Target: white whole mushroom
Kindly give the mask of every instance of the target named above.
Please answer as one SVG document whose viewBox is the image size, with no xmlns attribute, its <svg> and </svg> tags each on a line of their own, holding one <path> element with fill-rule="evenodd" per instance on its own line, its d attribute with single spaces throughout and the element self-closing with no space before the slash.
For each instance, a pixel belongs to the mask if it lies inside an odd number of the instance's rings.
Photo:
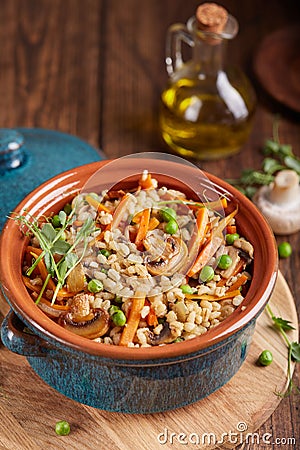
<svg viewBox="0 0 300 450">
<path fill-rule="evenodd" d="M 269 223 L 274 233 L 280 235 L 286 235 L 291 234 L 300 230 L 300 193 L 299 176 L 294 170 L 280 170 L 275 177 L 274 182 L 267 186 L 261 187 L 254 196 L 253 200 L 256 205 L 261 211 Z"/>
</svg>

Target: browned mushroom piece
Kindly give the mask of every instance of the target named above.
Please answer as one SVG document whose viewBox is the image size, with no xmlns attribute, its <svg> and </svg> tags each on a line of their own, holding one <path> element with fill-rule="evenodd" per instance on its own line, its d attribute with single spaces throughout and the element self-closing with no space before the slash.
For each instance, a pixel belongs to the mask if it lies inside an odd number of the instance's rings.
<svg viewBox="0 0 300 450">
<path fill-rule="evenodd" d="M 90 339 L 94 339 L 103 336 L 109 330 L 110 322 L 110 317 L 108 312 L 101 308 L 91 309 L 93 310 L 84 318 L 82 318 L 86 320 L 75 321 L 73 316 L 71 312 L 68 312 L 60 316 L 58 322 L 62 327 L 80 336 Z"/>
<path fill-rule="evenodd" d="M 245 239 L 243 238 L 238 238 L 240 239 L 236 239 L 233 244 L 234 246 L 235 247 L 241 250 L 248 255 L 249 255 L 250 259 L 253 259 L 254 249 L 251 243 Z"/>
<path fill-rule="evenodd" d="M 152 252 L 152 247 L 154 244 L 152 241 L 152 245 L 148 247 L 148 251 L 151 251 L 152 254 L 152 256 L 154 252 L 155 257 L 146 263 L 146 265 L 148 272 L 155 276 L 158 275 L 163 275 L 168 276 L 174 274 L 177 270 L 177 273 L 185 262 L 188 256 L 188 250 L 186 245 L 181 238 L 173 236 L 169 236 L 165 241 L 163 250 L 157 257 L 157 250 L 155 253 L 155 247 Z"/>
<path fill-rule="evenodd" d="M 168 322 L 165 322 L 161 331 L 158 335 L 155 334 L 151 331 L 148 332 L 147 339 L 148 344 L 153 345 L 159 345 L 163 344 L 170 343 L 175 339 L 172 335 Z"/>
<path fill-rule="evenodd" d="M 70 314 L 72 315 L 72 319 L 76 321 L 86 320 L 85 317 L 87 317 L 90 313 L 90 300 L 92 300 L 95 298 L 91 295 L 86 293 L 79 293 L 73 297 L 68 300 L 68 306 L 70 310 Z"/>
</svg>

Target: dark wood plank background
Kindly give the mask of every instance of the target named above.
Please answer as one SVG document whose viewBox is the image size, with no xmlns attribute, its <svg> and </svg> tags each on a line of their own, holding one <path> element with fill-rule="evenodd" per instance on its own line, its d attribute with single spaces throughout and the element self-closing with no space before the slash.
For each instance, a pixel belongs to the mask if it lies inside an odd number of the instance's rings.
<svg viewBox="0 0 300 450">
<path fill-rule="evenodd" d="M 103 149 L 108 157 L 113 158 L 136 152 L 147 151 L 167 151 L 158 132 L 158 109 L 160 93 L 166 84 L 167 77 L 164 65 L 164 46 L 167 27 L 174 22 L 185 22 L 195 11 L 198 1 L 190 0 L 0 0 L 0 127 L 28 126 L 50 128 L 74 134 Z M 258 105 L 253 132 L 239 155 L 233 158 L 216 162 L 205 162 L 199 166 L 221 177 L 238 177 L 242 168 L 260 167 L 262 156 L 259 150 L 265 139 L 271 136 L 274 114 L 281 114 L 280 137 L 282 142 L 291 144 L 296 154 L 300 155 L 300 116 L 269 97 L 258 84 L 252 72 L 252 58 L 261 40 L 272 31 L 292 23 L 299 22 L 300 17 L 298 1 L 294 0 L 222 0 L 222 4 L 239 20 L 240 31 L 237 37 L 230 45 L 230 59 L 232 63 L 241 65 L 252 80 L 257 91 Z M 300 448 L 299 396 L 293 395 L 283 400 L 271 417 L 259 431 L 261 435 L 268 432 L 275 438 L 295 437 L 297 444 L 278 448 Z M 293 255 L 287 260 L 280 261 L 280 268 L 299 307 L 300 299 L 299 273 L 300 269 L 300 233 L 291 236 L 278 238 L 278 242 L 289 239 L 293 248 Z M 264 449 L 263 445 L 246 444 L 244 448 L 250 450 Z M 299 383 L 299 369 L 293 378 Z"/>
</svg>

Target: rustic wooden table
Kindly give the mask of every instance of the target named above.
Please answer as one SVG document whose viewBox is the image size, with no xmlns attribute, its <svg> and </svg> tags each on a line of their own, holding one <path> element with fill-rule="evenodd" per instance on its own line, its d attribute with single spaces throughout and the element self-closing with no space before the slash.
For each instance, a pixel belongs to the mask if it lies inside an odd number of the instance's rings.
<svg viewBox="0 0 300 450">
<path fill-rule="evenodd" d="M 0 96 L 1 100 L 0 127 L 12 127 L 21 126 L 50 128 L 74 134 L 105 151 L 107 157 L 112 158 L 143 151 L 167 151 L 159 135 L 157 120 L 160 93 L 168 80 L 164 65 L 164 46 L 167 27 L 174 22 L 185 22 L 194 12 L 198 4 L 197 0 L 10 0 L 0 0 Z M 299 9 L 296 1 L 290 0 L 283 2 L 277 0 L 260 2 L 231 0 L 223 0 L 222 4 L 239 20 L 240 31 L 237 37 L 230 45 L 231 62 L 242 66 L 254 83 L 258 98 L 258 107 L 252 134 L 239 155 L 226 160 L 202 163 L 201 167 L 221 177 L 238 177 L 242 168 L 259 168 L 263 157 L 260 148 L 265 139 L 271 136 L 274 114 L 280 114 L 280 138 L 283 143 L 292 144 L 295 154 L 300 155 L 300 115 L 279 104 L 263 91 L 252 72 L 252 59 L 258 45 L 265 36 L 274 30 L 295 22 L 299 22 Z M 277 448 L 300 448 L 299 396 L 292 395 L 284 400 L 258 432 L 272 434 L 274 438 L 295 437 L 296 445 L 282 445 Z M 293 248 L 293 255 L 288 259 L 280 261 L 280 268 L 289 285 L 299 310 L 300 300 L 299 274 L 300 268 L 300 233 L 289 236 L 281 236 L 277 241 L 289 240 Z M 253 450 L 265 448 L 261 445 L 246 444 L 244 448 Z M 299 368 L 294 375 L 295 383 L 299 382 Z"/>
</svg>

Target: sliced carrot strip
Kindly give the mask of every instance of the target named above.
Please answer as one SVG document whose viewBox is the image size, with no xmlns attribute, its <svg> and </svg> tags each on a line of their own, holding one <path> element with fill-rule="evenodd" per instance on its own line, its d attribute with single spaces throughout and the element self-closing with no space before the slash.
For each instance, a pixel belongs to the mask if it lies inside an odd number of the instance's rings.
<svg viewBox="0 0 300 450">
<path fill-rule="evenodd" d="M 238 262 L 232 275 L 231 276 L 231 277 L 235 276 L 242 271 L 245 265 L 246 264 L 244 259 L 241 258 L 239 262 Z M 224 286 L 228 280 L 229 279 L 223 278 L 217 283 L 217 287 Z"/>
<path fill-rule="evenodd" d="M 37 266 L 41 276 L 42 280 L 45 281 L 49 273 L 43 260 L 42 258 L 38 263 L 38 265 Z M 56 286 L 53 280 L 50 278 L 47 284 L 47 288 L 52 290 L 55 291 L 56 287 Z M 30 253 L 33 257 L 37 259 L 38 258 L 38 254 L 33 252 L 30 252 Z"/>
<path fill-rule="evenodd" d="M 199 248 L 205 236 L 206 229 L 209 221 L 208 211 L 207 208 L 201 208 L 198 212 L 196 220 L 197 230 L 197 241 L 199 241 Z"/>
<path fill-rule="evenodd" d="M 235 225 L 228 225 L 227 228 L 227 233 L 229 234 L 233 234 L 237 232 L 237 229 Z"/>
<path fill-rule="evenodd" d="M 143 241 L 145 238 L 148 230 L 150 218 L 150 209 L 145 209 L 142 214 L 137 234 L 135 239 L 135 243 L 137 247 L 137 248 L 141 250 L 143 245 Z"/>
<path fill-rule="evenodd" d="M 222 219 L 220 221 L 217 227 L 213 229 L 212 234 L 210 239 L 200 251 L 193 265 L 189 271 L 188 274 L 190 277 L 198 273 L 211 258 L 218 249 L 223 241 L 224 240 L 223 235 L 223 231 L 231 220 L 237 214 L 238 209 L 236 206 L 236 209 Z"/>
<path fill-rule="evenodd" d="M 93 239 L 93 240 L 89 242 L 89 246 L 91 247 L 98 241 L 102 241 L 104 237 L 105 231 L 110 230 L 111 228 L 111 223 L 107 225 L 106 225 L 103 231 L 97 235 L 98 236 Z"/>
<path fill-rule="evenodd" d="M 223 296 L 219 297 L 215 295 L 204 294 L 202 295 L 186 294 L 186 298 L 193 300 L 195 299 L 196 300 L 200 299 L 201 300 L 216 301 L 220 301 L 225 299 L 232 298 L 238 295 L 240 295 L 240 290 L 236 289 L 238 290 L 230 291 L 228 290 Z"/>
<path fill-rule="evenodd" d="M 23 281 L 26 287 L 32 291 L 38 293 L 40 293 L 41 289 L 41 286 L 34 285 L 30 282 L 30 278 L 25 276 L 22 276 Z M 68 306 L 55 304 L 52 305 L 51 302 L 42 297 L 39 302 L 45 303 L 46 305 L 55 309 L 64 311 L 69 309 L 69 307 Z"/>
<path fill-rule="evenodd" d="M 230 287 L 227 292 L 231 292 L 236 290 L 246 283 L 248 281 L 248 277 L 244 274 L 242 274 Z"/>
<path fill-rule="evenodd" d="M 143 174 L 139 181 L 139 186 L 143 189 L 151 189 L 153 187 L 151 174 L 149 172 L 146 178 L 147 179 L 143 179 Z"/>
<path fill-rule="evenodd" d="M 141 218 L 143 213 L 143 211 L 139 211 L 141 212 L 136 213 L 132 219 L 132 222 L 136 224 L 140 223 Z"/>
<path fill-rule="evenodd" d="M 89 246 L 92 247 L 98 241 L 102 241 L 104 237 L 105 231 L 112 230 L 118 228 L 119 225 L 123 218 L 124 213 L 130 200 L 130 195 L 131 194 L 127 193 L 122 198 L 120 202 L 115 210 L 113 214 L 113 218 L 112 222 L 107 225 L 104 229 L 96 238 L 89 242 Z"/>
<path fill-rule="evenodd" d="M 67 298 L 75 296 L 76 294 L 75 292 L 71 292 L 66 289 L 67 288 L 63 288 L 59 290 L 57 296 L 59 298 Z"/>
<path fill-rule="evenodd" d="M 32 246 L 28 246 L 26 247 L 26 251 L 27 253 L 31 253 L 33 252 L 38 255 L 39 255 L 44 251 L 40 248 L 37 248 Z"/>
<path fill-rule="evenodd" d="M 158 320 L 155 312 L 149 300 L 147 298 L 145 301 L 145 305 L 150 307 L 150 309 L 148 315 L 146 316 L 146 320 L 149 326 L 151 326 L 156 327 L 158 324 Z"/>
<path fill-rule="evenodd" d="M 213 256 L 220 246 L 222 242 L 222 238 L 221 238 L 217 236 L 210 240 L 209 240 L 201 250 L 194 263 L 194 264 L 188 273 L 188 276 L 191 277 L 193 276 L 201 270 Z"/>
<path fill-rule="evenodd" d="M 132 305 L 129 314 L 128 320 L 123 329 L 121 336 L 119 346 L 128 346 L 129 343 L 133 342 L 139 323 L 141 315 L 142 308 L 144 307 L 145 301 L 145 295 L 141 294 L 140 293 L 141 297 L 134 297 L 132 300 Z"/>
<path fill-rule="evenodd" d="M 25 276 L 22 276 L 23 281 L 26 287 L 32 291 L 38 293 L 40 292 L 41 288 L 41 286 L 32 284 L 30 281 L 30 278 Z"/>
<path fill-rule="evenodd" d="M 221 280 L 217 282 L 216 286 L 219 287 L 225 286 L 225 285 L 228 280 L 229 279 L 223 278 L 221 278 Z"/>
<path fill-rule="evenodd" d="M 160 222 L 157 218 L 153 217 L 152 217 L 149 222 L 148 230 L 151 231 L 157 228 L 160 223 Z"/>
</svg>

